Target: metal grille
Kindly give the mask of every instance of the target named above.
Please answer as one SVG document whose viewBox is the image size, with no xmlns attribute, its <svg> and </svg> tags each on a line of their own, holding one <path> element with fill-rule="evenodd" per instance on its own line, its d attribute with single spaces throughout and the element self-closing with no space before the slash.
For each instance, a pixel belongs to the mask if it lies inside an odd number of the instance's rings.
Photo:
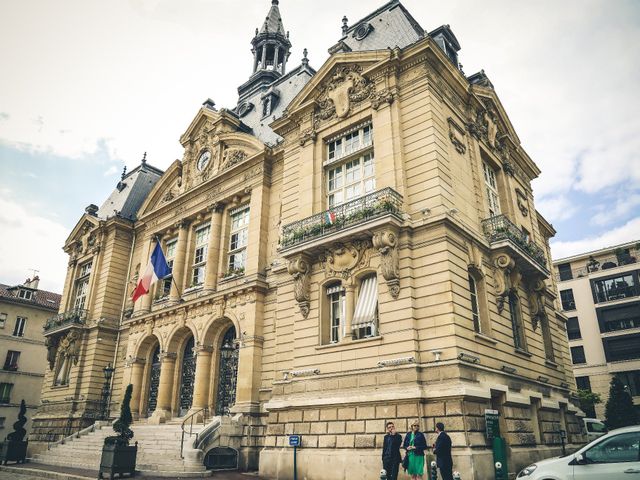
<svg viewBox="0 0 640 480">
<path fill-rule="evenodd" d="M 224 336 L 220 352 L 220 361 L 219 380 L 215 412 L 216 415 L 229 415 L 231 406 L 235 405 L 239 353 L 237 344 L 235 342 L 236 331 L 234 327 L 231 327 Z"/>
<path fill-rule="evenodd" d="M 180 393 L 180 416 L 185 415 L 187 411 L 191 408 L 193 396 L 195 375 L 195 358 L 193 353 L 194 343 L 193 337 L 191 337 L 185 346 L 183 358 L 182 369 Z"/>
<path fill-rule="evenodd" d="M 160 347 L 158 346 L 154 352 L 152 359 L 152 362 L 150 376 L 150 383 L 149 390 L 147 414 L 149 416 L 155 411 L 157 404 L 158 391 L 161 367 L 160 357 Z"/>
</svg>

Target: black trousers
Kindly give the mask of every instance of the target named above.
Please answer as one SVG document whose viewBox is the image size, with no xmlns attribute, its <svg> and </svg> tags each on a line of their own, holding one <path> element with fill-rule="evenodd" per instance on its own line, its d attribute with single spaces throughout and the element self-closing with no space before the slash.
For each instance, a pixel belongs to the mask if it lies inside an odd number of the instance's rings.
<svg viewBox="0 0 640 480">
<path fill-rule="evenodd" d="M 440 471 L 440 474 L 443 480 L 453 480 L 452 465 L 444 465 L 446 466 L 438 467 Z"/>
<path fill-rule="evenodd" d="M 383 459 L 383 468 L 387 471 L 387 480 L 397 480 L 400 462 L 399 460 L 395 459 Z"/>
</svg>

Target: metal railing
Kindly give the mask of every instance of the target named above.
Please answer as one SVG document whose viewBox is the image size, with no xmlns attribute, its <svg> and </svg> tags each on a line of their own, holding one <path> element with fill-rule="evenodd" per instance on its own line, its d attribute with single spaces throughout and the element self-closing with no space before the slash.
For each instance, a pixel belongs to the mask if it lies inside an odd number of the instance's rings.
<svg viewBox="0 0 640 480">
<path fill-rule="evenodd" d="M 402 196 L 391 188 L 386 188 L 336 206 L 322 212 L 284 226 L 280 243 L 281 249 L 289 248 L 298 244 L 321 237 L 376 218 L 391 214 L 401 220 L 401 212 L 403 201 Z"/>
<path fill-rule="evenodd" d="M 198 441 L 198 431 L 194 435 L 193 431 L 194 422 L 197 417 L 200 413 L 202 416 L 202 421 L 196 421 L 195 424 L 197 425 L 201 424 L 205 426 L 207 421 L 209 412 L 208 407 L 205 407 L 196 411 L 185 418 L 181 425 L 181 439 L 180 454 L 181 458 L 184 458 L 183 453 L 185 439 L 185 435 L 189 434 L 189 437 L 196 435 L 195 443 L 199 442 Z M 188 433 L 186 429 L 188 423 L 189 427 Z"/>
<path fill-rule="evenodd" d="M 75 308 L 73 309 L 56 315 L 48 319 L 45 324 L 44 329 L 45 332 L 59 328 L 68 325 L 85 325 L 88 314 L 88 310 L 84 309 Z"/>
<path fill-rule="evenodd" d="M 570 273 L 567 271 L 556 273 L 556 281 L 565 281 L 577 278 L 585 277 L 592 273 L 598 272 L 627 265 L 638 263 L 637 257 L 632 255 L 624 255 L 622 256 L 612 256 L 598 259 L 592 258 L 585 260 L 585 266 L 580 268 L 575 268 L 571 269 Z"/>
<path fill-rule="evenodd" d="M 540 246 L 529 240 L 528 236 L 504 215 L 499 215 L 488 218 L 482 221 L 483 232 L 491 244 L 492 243 L 508 240 L 513 244 L 528 257 L 545 270 L 547 270 L 547 261 L 544 250 Z"/>
</svg>

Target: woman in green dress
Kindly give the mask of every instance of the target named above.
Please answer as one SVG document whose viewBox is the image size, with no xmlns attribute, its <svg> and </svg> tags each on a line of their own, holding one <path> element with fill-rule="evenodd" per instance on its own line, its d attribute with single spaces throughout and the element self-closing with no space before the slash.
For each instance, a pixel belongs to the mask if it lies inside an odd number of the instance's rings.
<svg viewBox="0 0 640 480">
<path fill-rule="evenodd" d="M 418 430 L 420 426 L 418 420 L 415 420 L 411 425 L 411 431 L 405 436 L 403 448 L 407 451 L 408 459 L 408 465 L 407 472 L 411 477 L 412 480 L 417 480 L 422 479 L 424 471 L 424 458 L 425 450 L 427 447 L 426 439 L 423 433 Z"/>
</svg>

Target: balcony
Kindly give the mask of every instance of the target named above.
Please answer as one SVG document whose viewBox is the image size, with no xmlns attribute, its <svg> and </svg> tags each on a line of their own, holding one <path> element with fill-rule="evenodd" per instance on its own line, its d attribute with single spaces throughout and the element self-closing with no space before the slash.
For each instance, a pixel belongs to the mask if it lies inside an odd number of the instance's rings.
<svg viewBox="0 0 640 480">
<path fill-rule="evenodd" d="M 280 251 L 286 256 L 297 251 L 311 247 L 319 241 L 324 244 L 327 239 L 334 240 L 367 231 L 372 227 L 395 220 L 399 225 L 402 221 L 402 196 L 391 188 L 385 188 L 311 216 L 284 226 L 280 244 Z"/>
<path fill-rule="evenodd" d="M 72 310 L 62 313 L 48 319 L 44 327 L 44 331 L 45 335 L 74 326 L 83 326 L 86 322 L 88 311 L 84 309 L 72 309 Z"/>
<path fill-rule="evenodd" d="M 499 215 L 488 218 L 482 221 L 482 225 L 483 231 L 493 249 L 507 248 L 518 255 L 516 260 L 521 260 L 520 265 L 523 270 L 535 270 L 547 277 L 550 273 L 547 266 L 547 261 L 544 250 L 540 246 L 529 240 L 527 236 L 514 224 L 504 215 Z"/>
<path fill-rule="evenodd" d="M 611 256 L 597 260 L 592 255 L 588 260 L 583 267 L 575 268 L 556 274 L 556 281 L 565 281 L 588 276 L 588 275 L 634 264 L 638 262 L 637 258 L 629 254 L 621 254 L 623 255 Z"/>
</svg>

